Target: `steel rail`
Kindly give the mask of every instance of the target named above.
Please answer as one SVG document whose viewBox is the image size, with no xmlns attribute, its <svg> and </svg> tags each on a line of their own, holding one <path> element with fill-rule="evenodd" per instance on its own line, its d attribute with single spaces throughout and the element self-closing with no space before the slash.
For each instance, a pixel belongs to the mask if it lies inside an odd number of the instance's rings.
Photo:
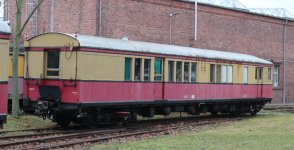
<svg viewBox="0 0 294 150">
<path fill-rule="evenodd" d="M 0 142 L 0 149 L 4 147 L 17 145 L 29 143 L 38 142 L 46 142 L 46 141 L 62 139 L 69 138 L 80 137 L 89 136 L 95 134 L 105 134 L 121 132 L 126 131 L 126 129 L 112 129 L 110 130 L 106 130 L 92 131 L 81 133 L 76 133 L 64 135 L 51 137 L 39 138 L 32 139 L 26 140 L 17 141 L 9 142 Z"/>
<path fill-rule="evenodd" d="M 147 134 L 154 133 L 166 132 L 166 131 L 178 129 L 191 127 L 192 126 L 201 126 L 205 125 L 214 124 L 218 123 L 218 121 L 206 121 L 208 122 L 197 123 L 192 125 L 182 126 L 170 127 L 163 129 L 157 129 L 146 131 L 142 131 L 131 133 L 126 133 L 117 135 L 113 135 L 102 137 L 93 138 L 89 139 L 82 139 L 78 141 L 67 142 L 63 143 L 43 145 L 41 146 L 31 147 L 27 149 L 34 150 L 44 150 L 57 148 L 61 148 L 75 145 L 87 143 L 91 143 L 104 141 L 117 138 L 121 138 L 135 136 Z M 236 119 L 232 120 L 227 120 L 224 122 L 230 121 L 239 120 L 241 119 Z"/>
</svg>

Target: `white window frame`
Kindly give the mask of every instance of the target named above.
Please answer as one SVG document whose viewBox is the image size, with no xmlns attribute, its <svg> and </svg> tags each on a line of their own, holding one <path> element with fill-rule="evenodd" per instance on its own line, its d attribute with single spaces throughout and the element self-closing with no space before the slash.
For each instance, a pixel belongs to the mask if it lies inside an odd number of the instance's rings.
<svg viewBox="0 0 294 150">
<path fill-rule="evenodd" d="M 221 78 L 221 82 L 223 83 L 227 83 L 227 66 L 226 65 L 222 65 L 222 69 Z"/>
<path fill-rule="evenodd" d="M 274 71 L 273 76 L 273 85 L 274 87 L 278 87 L 279 85 L 279 65 L 275 64 L 274 67 L 273 71 L 274 69 L 273 73 Z"/>
<path fill-rule="evenodd" d="M 248 66 L 244 66 L 244 70 L 243 75 L 244 79 L 243 77 L 243 82 L 244 84 L 248 84 Z"/>
<path fill-rule="evenodd" d="M 227 68 L 227 82 L 229 83 L 233 83 L 233 66 L 232 65 L 228 65 Z"/>
</svg>

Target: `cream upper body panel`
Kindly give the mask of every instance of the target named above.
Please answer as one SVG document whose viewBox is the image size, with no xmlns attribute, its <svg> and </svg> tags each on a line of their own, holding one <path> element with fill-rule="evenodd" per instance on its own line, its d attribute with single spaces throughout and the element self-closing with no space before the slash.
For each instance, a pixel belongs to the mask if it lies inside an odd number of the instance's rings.
<svg viewBox="0 0 294 150">
<path fill-rule="evenodd" d="M 8 69 L 9 53 L 9 42 L 11 41 L 7 40 L 0 39 L 0 55 L 1 53 L 0 58 L 0 81 L 7 81 L 8 79 Z"/>
</svg>

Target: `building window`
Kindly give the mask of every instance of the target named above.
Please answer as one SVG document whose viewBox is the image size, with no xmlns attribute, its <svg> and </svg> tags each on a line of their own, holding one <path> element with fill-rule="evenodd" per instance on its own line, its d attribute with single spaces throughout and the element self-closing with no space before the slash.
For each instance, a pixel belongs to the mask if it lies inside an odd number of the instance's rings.
<svg viewBox="0 0 294 150">
<path fill-rule="evenodd" d="M 37 21 L 38 17 L 38 8 L 31 17 L 30 20 L 29 24 L 30 26 L 31 32 L 31 36 L 36 36 L 38 34 L 37 29 L 38 19 Z M 37 5 L 38 4 L 38 0 L 26 0 L 26 18 L 28 18 L 31 13 L 32 13 L 34 9 Z"/>
<path fill-rule="evenodd" d="M 262 80 L 263 68 L 261 67 L 256 67 L 255 75 L 255 79 L 258 80 Z"/>
<path fill-rule="evenodd" d="M 125 75 L 125 81 L 130 81 L 131 79 L 131 70 L 132 66 L 131 68 L 132 64 L 132 58 L 125 58 L 125 72 L 124 77 Z"/>
<path fill-rule="evenodd" d="M 213 83 L 215 82 L 215 64 L 211 64 L 210 67 L 210 82 Z"/>
<path fill-rule="evenodd" d="M 60 56 L 60 52 L 58 51 L 47 51 L 47 63 L 46 74 L 49 78 L 49 76 L 52 77 L 58 77 L 59 75 L 59 66 Z"/>
<path fill-rule="evenodd" d="M 170 82 L 174 82 L 174 61 L 169 61 L 168 64 L 168 70 L 169 68 L 168 75 L 168 81 Z"/>
<path fill-rule="evenodd" d="M 228 66 L 228 71 L 227 82 L 229 83 L 233 83 L 233 66 L 231 65 Z"/>
<path fill-rule="evenodd" d="M 197 63 L 192 63 L 191 66 L 191 82 L 196 82 L 197 80 Z"/>
<path fill-rule="evenodd" d="M 274 87 L 278 87 L 279 85 L 279 65 L 274 65 L 274 72 L 273 81 L 273 85 Z"/>
<path fill-rule="evenodd" d="M 184 80 L 185 82 L 189 82 L 189 77 L 190 79 L 189 75 L 190 77 L 189 67 L 190 69 L 190 63 L 189 62 L 185 62 L 184 65 Z"/>
<path fill-rule="evenodd" d="M 151 63 L 151 59 L 144 59 L 144 81 L 150 81 L 150 73 Z"/>
<path fill-rule="evenodd" d="M 244 77 L 243 83 L 246 84 L 248 84 L 248 67 L 244 67 L 244 73 L 243 77 Z"/>
<path fill-rule="evenodd" d="M 135 81 L 140 81 L 141 79 L 141 65 L 142 59 L 138 58 L 135 58 L 135 72 L 134 73 Z"/>
<path fill-rule="evenodd" d="M 177 62 L 176 65 L 176 81 L 178 82 L 182 82 L 182 62 Z"/>
<path fill-rule="evenodd" d="M 155 69 L 154 72 L 154 81 L 162 81 L 162 59 L 155 59 L 154 68 Z"/>
</svg>

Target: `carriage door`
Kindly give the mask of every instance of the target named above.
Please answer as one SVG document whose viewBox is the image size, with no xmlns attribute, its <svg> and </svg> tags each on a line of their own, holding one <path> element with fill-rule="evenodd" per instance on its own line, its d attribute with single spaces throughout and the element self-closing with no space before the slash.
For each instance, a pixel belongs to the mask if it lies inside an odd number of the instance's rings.
<svg viewBox="0 0 294 150">
<path fill-rule="evenodd" d="M 156 58 L 154 61 L 154 96 L 155 100 L 163 100 L 164 98 L 164 76 L 163 74 L 164 70 L 164 66 L 163 68 L 164 64 L 164 59 L 160 58 Z"/>
<path fill-rule="evenodd" d="M 262 98 L 263 94 L 263 68 L 261 67 L 256 67 L 256 72 L 255 76 L 257 83 L 257 98 Z"/>
</svg>

